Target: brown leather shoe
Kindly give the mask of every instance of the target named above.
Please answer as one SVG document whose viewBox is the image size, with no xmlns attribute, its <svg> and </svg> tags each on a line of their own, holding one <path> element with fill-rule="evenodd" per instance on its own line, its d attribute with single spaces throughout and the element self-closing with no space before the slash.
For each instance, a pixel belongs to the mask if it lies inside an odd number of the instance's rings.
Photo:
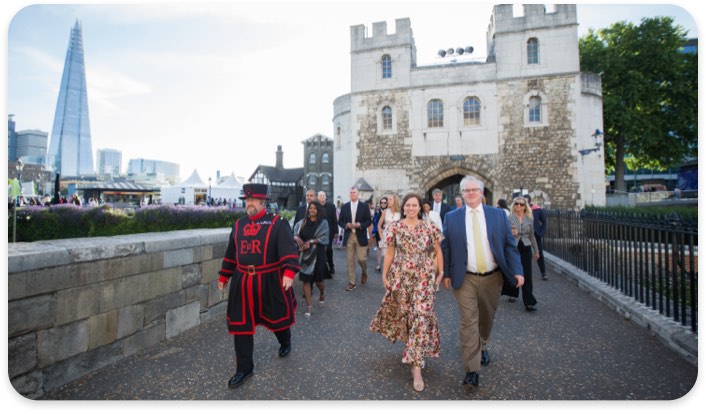
<svg viewBox="0 0 706 414">
<path fill-rule="evenodd" d="M 361 278 L 361 284 L 363 285 L 367 283 L 368 277 L 367 273 L 363 272 Z"/>
</svg>

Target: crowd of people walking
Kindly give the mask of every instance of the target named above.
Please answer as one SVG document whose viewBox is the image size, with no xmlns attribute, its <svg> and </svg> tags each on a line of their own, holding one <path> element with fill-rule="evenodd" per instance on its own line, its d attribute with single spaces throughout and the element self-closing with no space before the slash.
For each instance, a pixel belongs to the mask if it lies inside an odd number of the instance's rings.
<svg viewBox="0 0 706 414">
<path fill-rule="evenodd" d="M 235 338 L 236 372 L 227 385 L 237 389 L 252 373 L 253 336 L 256 326 L 261 325 L 274 332 L 280 344 L 279 357 L 287 357 L 291 348 L 291 326 L 295 321 L 298 294 L 292 293 L 292 285 L 297 276 L 302 285 L 302 297 L 307 305 L 303 315 L 308 319 L 314 311 L 314 285 L 319 290 L 319 307 L 326 303 L 326 281 L 335 275 L 332 249 L 334 245 L 346 251 L 346 292 L 352 292 L 369 281 L 368 254 L 375 251 L 376 270 L 385 289 L 379 309 L 371 312 L 370 331 L 379 333 L 390 341 L 405 343 L 401 362 L 410 366 L 413 390 L 421 393 L 426 388 L 422 373 L 428 358 L 438 357 L 441 349 L 438 321 L 434 310 L 435 300 L 441 286 L 454 294 L 460 316 L 461 361 L 465 373 L 460 384 L 471 391 L 479 386 L 480 367 L 491 364 L 490 342 L 493 323 L 501 295 L 507 295 L 513 301 L 521 294 L 527 312 L 536 312 L 538 302 L 533 292 L 532 261 L 542 260 L 540 267 L 542 278 L 546 279 L 540 240 L 547 225 L 541 207 L 530 204 L 529 198 L 516 197 L 510 209 L 504 200 L 498 201 L 498 208 L 484 204 L 484 182 L 468 175 L 460 181 L 461 194 L 452 206 L 444 203 L 441 189 L 432 190 L 432 200 L 410 191 L 400 199 L 396 193 L 385 194 L 377 202 L 361 200 L 358 188 L 350 187 L 348 201 L 337 207 L 327 201 L 325 193 L 307 190 L 305 203 L 297 209 L 292 225 L 264 209 L 268 186 L 261 184 L 245 184 L 243 197 L 248 215 L 234 223 L 220 273 L 219 290 L 230 283 L 228 301 L 228 330 Z"/>
</svg>

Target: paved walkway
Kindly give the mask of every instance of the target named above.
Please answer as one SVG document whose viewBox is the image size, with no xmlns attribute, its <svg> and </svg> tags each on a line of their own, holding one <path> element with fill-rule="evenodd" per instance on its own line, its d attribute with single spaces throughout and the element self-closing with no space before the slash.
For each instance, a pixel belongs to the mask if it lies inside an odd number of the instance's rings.
<svg viewBox="0 0 706 414">
<path fill-rule="evenodd" d="M 510 303 L 503 297 L 498 311 L 490 350 L 491 364 L 481 369 L 479 390 L 466 393 L 461 386 L 464 373 L 459 357 L 458 311 L 453 294 L 442 289 L 437 299 L 436 309 L 440 324 L 442 353 L 439 358 L 428 360 L 424 374 L 427 387 L 423 393 L 413 392 L 409 367 L 401 363 L 403 344 L 392 344 L 378 334 L 372 333 L 367 329 L 384 293 L 379 273 L 374 270 L 374 257 L 369 258 L 370 281 L 352 292 L 346 292 L 345 252 L 337 249 L 334 253 L 337 272 L 327 286 L 325 306 L 316 305 L 312 317 L 305 318 L 301 299 L 293 335 L 293 351 L 287 359 L 277 358 L 278 345 L 274 336 L 262 327 L 255 336 L 255 374 L 238 390 L 229 390 L 226 383 L 235 370 L 232 338 L 226 333 L 225 319 L 217 317 L 188 332 L 159 344 L 52 392 L 44 399 L 61 400 L 410 400 L 418 399 L 441 400 L 675 400 L 689 393 L 696 380 L 697 369 L 645 330 L 626 320 L 563 277 L 550 273 L 548 281 L 535 280 L 535 294 L 539 302 L 537 313 L 526 313 L 521 301 Z M 695 401 L 694 390 L 686 400 Z M 294 286 L 301 293 L 301 282 Z"/>
</svg>

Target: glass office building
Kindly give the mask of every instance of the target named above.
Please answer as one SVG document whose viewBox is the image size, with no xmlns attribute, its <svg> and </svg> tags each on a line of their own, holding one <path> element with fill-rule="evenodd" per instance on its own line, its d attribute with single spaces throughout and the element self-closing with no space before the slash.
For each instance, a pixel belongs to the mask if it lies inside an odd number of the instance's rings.
<svg viewBox="0 0 706 414">
<path fill-rule="evenodd" d="M 77 20 L 71 31 L 69 46 L 67 51 L 52 130 L 47 162 L 47 168 L 60 173 L 64 176 L 77 176 L 87 174 L 94 174 L 94 168 L 87 99 L 85 68 L 81 26 Z"/>
<path fill-rule="evenodd" d="M 120 176 L 122 161 L 122 155 L 121 151 L 110 149 L 97 149 L 97 173 L 100 175 L 109 175 L 113 177 L 117 177 Z"/>
</svg>

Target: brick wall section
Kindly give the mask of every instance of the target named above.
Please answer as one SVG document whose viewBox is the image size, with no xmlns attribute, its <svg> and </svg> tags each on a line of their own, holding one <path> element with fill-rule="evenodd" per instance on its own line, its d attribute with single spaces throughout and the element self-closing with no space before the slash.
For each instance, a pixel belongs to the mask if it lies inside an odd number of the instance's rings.
<svg viewBox="0 0 706 414">
<path fill-rule="evenodd" d="M 495 198 L 509 198 L 514 189 L 521 188 L 531 191 L 541 190 L 552 193 L 551 206 L 555 208 L 572 208 L 576 205 L 579 191 L 575 168 L 576 156 L 570 150 L 574 127 L 573 123 L 575 104 L 572 100 L 576 92 L 576 77 L 572 75 L 497 82 L 498 100 L 502 106 L 500 112 L 499 154 L 468 155 L 462 160 L 452 160 L 447 156 L 412 156 L 411 135 L 408 112 L 402 109 L 407 107 L 408 98 L 405 92 L 388 92 L 367 94 L 360 100 L 364 115 L 357 115 L 360 127 L 356 168 L 366 172 L 371 182 L 386 182 L 382 179 L 372 177 L 403 172 L 406 176 L 412 191 L 424 193 L 439 181 L 454 174 L 478 176 L 484 180 Z M 547 115 L 547 126 L 527 127 L 523 105 L 517 105 L 531 91 L 539 91 L 549 98 L 547 107 L 543 108 Z M 396 134 L 380 134 L 378 130 L 378 109 L 386 103 L 398 109 Z"/>
<path fill-rule="evenodd" d="M 224 316 L 227 296 L 217 291 L 217 278 L 230 229 L 202 229 L 136 235 L 9 244 L 8 252 L 8 371 L 13 387 L 26 398 L 37 398 L 49 391 L 196 326 L 208 318 Z"/>
<path fill-rule="evenodd" d="M 412 155 L 411 142 L 406 142 L 410 136 L 409 117 L 408 111 L 401 108 L 408 108 L 408 101 L 406 93 L 385 92 L 380 94 L 368 94 L 361 99 L 361 106 L 365 111 L 365 115 L 359 115 L 359 122 L 360 128 L 357 146 L 359 155 L 357 159 L 356 168 L 361 170 L 384 169 L 405 169 L 409 166 Z M 395 114 L 396 120 L 395 133 L 383 133 L 378 130 L 378 111 L 384 105 L 389 105 L 397 110 Z"/>
<path fill-rule="evenodd" d="M 575 95 L 575 76 L 562 77 L 558 76 L 539 79 L 516 80 L 505 82 L 498 82 L 498 101 L 502 104 L 500 123 L 500 160 L 496 176 L 490 175 L 498 185 L 493 191 L 507 198 L 513 189 L 522 188 L 532 191 L 540 189 L 551 194 L 551 208 L 575 208 L 578 194 L 578 182 L 575 169 L 576 155 L 571 152 L 571 139 L 574 133 L 574 126 L 572 120 L 576 116 L 572 112 L 576 106 L 571 97 Z M 525 121 L 524 106 L 515 104 L 533 91 L 538 91 L 547 96 L 548 105 L 541 109 L 547 113 L 547 126 L 527 127 Z"/>
</svg>

